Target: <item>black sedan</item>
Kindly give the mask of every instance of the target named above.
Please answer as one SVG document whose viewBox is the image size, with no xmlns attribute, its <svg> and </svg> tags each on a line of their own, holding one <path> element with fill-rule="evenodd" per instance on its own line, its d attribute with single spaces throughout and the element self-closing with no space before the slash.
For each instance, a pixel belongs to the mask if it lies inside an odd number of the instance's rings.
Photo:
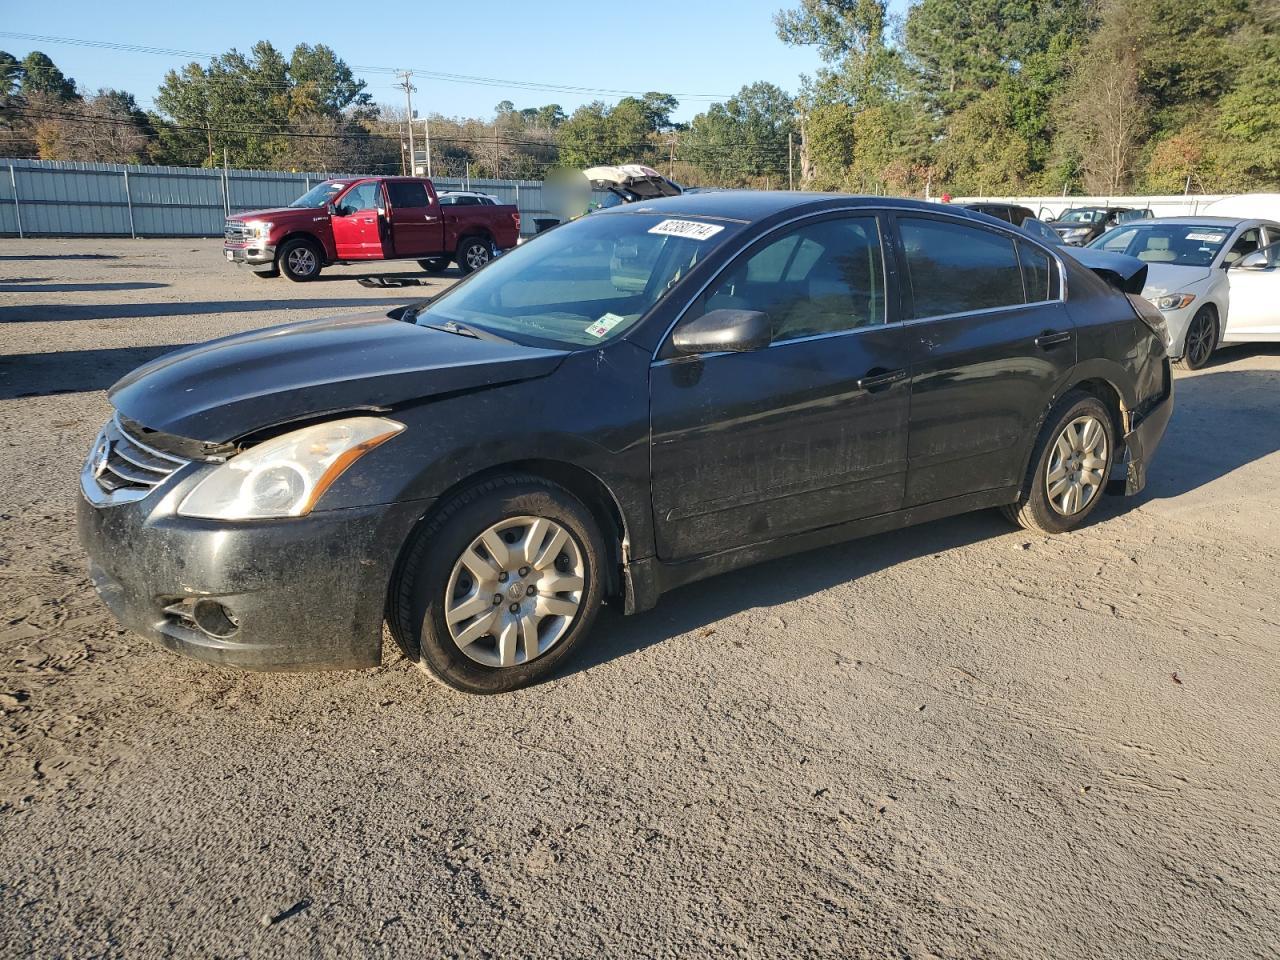
<svg viewBox="0 0 1280 960">
<path fill-rule="evenodd" d="M 1145 264 L 1088 250 L 1073 257 L 991 217 L 912 201 L 789 193 L 718 192 L 629 204 L 563 225 L 514 250 L 435 299 L 385 316 L 310 321 L 246 333 L 175 352 L 136 370 L 110 390 L 115 411 L 82 469 L 79 526 L 98 590 L 123 623 L 174 651 L 216 663 L 266 669 L 355 668 L 379 663 L 384 618 L 407 655 L 442 682 L 474 693 L 510 690 L 544 677 L 584 642 L 601 602 L 614 599 L 630 614 L 652 607 L 664 591 L 744 564 L 973 509 L 998 507 L 1023 526 L 1053 534 L 1080 526 L 1109 489 L 1136 492 L 1173 407 L 1161 316 L 1140 299 Z"/>
</svg>

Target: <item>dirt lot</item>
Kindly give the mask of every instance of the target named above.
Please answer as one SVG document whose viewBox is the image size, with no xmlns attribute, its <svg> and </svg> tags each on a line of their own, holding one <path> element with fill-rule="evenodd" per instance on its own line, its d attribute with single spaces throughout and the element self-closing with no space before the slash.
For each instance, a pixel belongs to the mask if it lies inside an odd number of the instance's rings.
<svg viewBox="0 0 1280 960">
<path fill-rule="evenodd" d="M 72 522 L 78 467 L 108 409 L 103 390 L 124 371 L 174 345 L 318 314 L 389 308 L 413 295 L 361 288 L 347 267 L 310 286 L 259 280 L 218 261 L 216 241 L 1 241 L 0 265 L 0 954 L 7 956 L 808 956 L 1072 958 L 1276 956 L 1280 935 L 1280 738 L 1280 526 L 1274 500 L 1280 485 L 1280 349 L 1228 350 L 1203 373 L 1178 378 L 1178 409 L 1142 498 L 1110 501 L 1085 531 L 1049 540 L 1014 531 L 993 513 L 976 514 L 789 559 L 682 590 L 642 617 L 604 616 L 586 657 L 556 681 L 509 696 L 473 699 L 432 685 L 390 648 L 382 669 L 338 674 L 257 675 L 214 669 L 168 655 L 118 628 L 87 584 Z"/>
</svg>

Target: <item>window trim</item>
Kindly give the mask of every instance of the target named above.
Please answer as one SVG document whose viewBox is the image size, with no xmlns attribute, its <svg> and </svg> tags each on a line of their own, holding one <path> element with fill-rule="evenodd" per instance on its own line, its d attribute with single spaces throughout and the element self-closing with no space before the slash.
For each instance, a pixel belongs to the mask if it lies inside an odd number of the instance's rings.
<svg viewBox="0 0 1280 960">
<path fill-rule="evenodd" d="M 908 210 L 896 208 L 891 211 L 893 238 L 897 246 L 897 255 L 903 267 L 899 300 L 903 307 L 904 323 L 908 325 L 1012 311 L 1045 304 L 1064 303 L 1067 298 L 1067 280 L 1066 267 L 1059 254 L 1028 233 L 1010 225 L 1008 229 L 943 212 Z M 920 317 L 915 316 L 914 294 L 910 287 L 910 281 L 899 221 L 903 218 L 931 219 L 979 229 L 1000 236 L 1004 236 L 1014 243 L 1015 259 L 1017 259 L 1017 243 L 1025 238 L 1034 248 L 1046 253 L 1058 269 L 1058 296 L 1044 300 Z M 1022 273 L 1021 261 L 1018 260 L 1019 272 L 1025 296 L 1025 278 Z"/>
</svg>

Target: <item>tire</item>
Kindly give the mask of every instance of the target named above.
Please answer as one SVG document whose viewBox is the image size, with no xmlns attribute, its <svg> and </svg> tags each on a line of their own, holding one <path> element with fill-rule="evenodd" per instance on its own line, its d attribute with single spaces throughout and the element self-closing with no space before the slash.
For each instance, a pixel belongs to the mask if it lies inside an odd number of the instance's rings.
<svg viewBox="0 0 1280 960">
<path fill-rule="evenodd" d="M 419 260 L 418 263 L 423 270 L 430 274 L 439 274 L 444 272 L 448 267 L 451 262 L 449 256 L 437 256 Z"/>
<path fill-rule="evenodd" d="M 1116 457 L 1116 435 L 1111 412 L 1096 396 L 1080 391 L 1071 391 L 1050 412 L 1033 449 L 1019 499 L 1001 509 L 1011 521 L 1026 529 L 1048 534 L 1062 533 L 1080 527 L 1101 501 Z M 1098 456 L 1100 445 L 1106 445 L 1102 457 Z M 1073 486 L 1079 499 L 1072 499 Z M 1077 476 L 1082 482 L 1071 482 Z M 1058 475 L 1050 482 L 1051 473 Z"/>
<path fill-rule="evenodd" d="M 460 242 L 457 253 L 456 260 L 462 274 L 466 275 L 484 266 L 492 260 L 492 248 L 490 243 L 486 238 L 476 237 L 467 237 Z"/>
<path fill-rule="evenodd" d="M 397 643 L 431 678 L 462 692 L 484 694 L 508 692 L 543 680 L 567 658 L 590 630 L 602 602 L 606 549 L 592 512 L 565 489 L 540 477 L 514 475 L 487 480 L 457 495 L 413 534 L 391 583 L 388 620 Z M 501 549 L 510 552 L 504 564 L 498 554 Z M 540 536 L 534 522 L 546 524 Z M 529 656 L 530 636 L 536 652 Z"/>
<path fill-rule="evenodd" d="M 1218 321 L 1216 312 L 1211 305 L 1205 304 L 1194 316 L 1187 330 L 1182 357 L 1174 362 L 1180 369 L 1197 370 L 1206 366 L 1218 344 Z"/>
<path fill-rule="evenodd" d="M 280 276 L 280 270 L 277 265 L 265 270 L 252 270 L 253 274 L 257 277 L 266 279 L 277 278 Z"/>
<path fill-rule="evenodd" d="M 296 282 L 305 282 L 313 280 L 320 275 L 323 258 L 323 254 L 316 242 L 305 239 L 295 239 L 287 242 L 281 247 L 277 259 L 278 269 L 290 280 Z"/>
</svg>

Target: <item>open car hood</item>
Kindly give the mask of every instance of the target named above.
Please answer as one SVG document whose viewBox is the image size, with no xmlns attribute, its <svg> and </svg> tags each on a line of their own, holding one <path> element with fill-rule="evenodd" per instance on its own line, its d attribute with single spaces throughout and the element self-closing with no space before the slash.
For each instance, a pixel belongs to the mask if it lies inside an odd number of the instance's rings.
<svg viewBox="0 0 1280 960">
<path fill-rule="evenodd" d="M 1073 248 L 1069 247 L 1059 247 L 1058 252 L 1073 258 L 1118 289 L 1127 294 L 1141 294 L 1146 282 L 1148 264 L 1134 257 L 1086 247 Z"/>
<path fill-rule="evenodd" d="M 485 388 L 548 374 L 556 368 L 567 352 L 473 338 L 417 326 L 379 314 L 300 322 L 252 331 L 181 349 L 139 367 L 112 386 L 107 396 L 122 416 L 148 429 L 209 444 L 225 443 L 285 423 L 349 411 L 387 410 L 435 396 Z"/>
<path fill-rule="evenodd" d="M 642 200 L 676 196 L 682 193 L 681 188 L 664 177 L 656 170 L 640 164 L 628 164 L 617 166 L 602 166 L 589 168 L 583 171 L 593 188 L 600 189 L 620 188 L 635 194 Z"/>
</svg>

